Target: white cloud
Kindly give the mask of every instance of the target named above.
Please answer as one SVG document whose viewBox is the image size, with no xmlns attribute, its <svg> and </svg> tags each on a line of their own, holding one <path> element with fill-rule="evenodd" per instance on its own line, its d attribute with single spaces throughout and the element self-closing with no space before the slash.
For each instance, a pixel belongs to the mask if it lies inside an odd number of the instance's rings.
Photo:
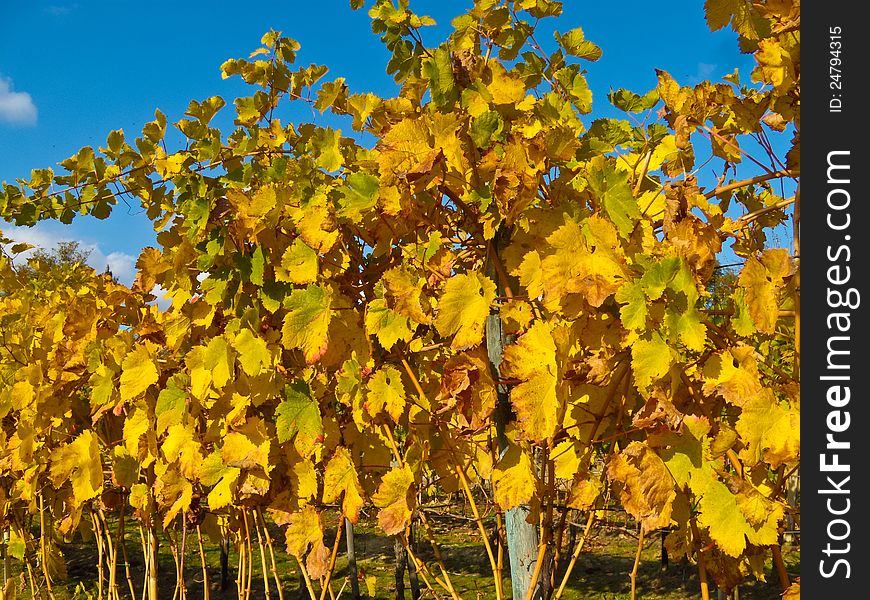
<svg viewBox="0 0 870 600">
<path fill-rule="evenodd" d="M 26 259 L 36 248 L 42 248 L 48 250 L 54 249 L 59 242 L 70 241 L 77 241 L 81 250 L 91 253 L 86 262 L 98 272 L 103 272 L 107 266 L 119 282 L 125 285 L 132 285 L 136 272 L 135 265 L 136 257 L 122 252 L 113 251 L 106 254 L 99 244 L 76 239 L 65 232 L 56 229 L 49 226 L 39 224 L 33 227 L 8 227 L 2 230 L 3 234 L 8 238 L 17 242 L 30 244 L 37 247 L 19 255 L 18 259 Z"/>
<path fill-rule="evenodd" d="M 66 15 L 73 11 L 74 9 L 78 8 L 78 4 L 73 4 L 71 5 L 52 5 L 48 6 L 43 9 L 43 14 L 49 15 L 55 17 L 61 17 Z"/>
<path fill-rule="evenodd" d="M 136 271 L 135 267 L 136 257 L 120 252 L 112 252 L 105 257 L 106 263 L 113 274 L 120 281 L 126 282 L 128 286 L 135 277 Z"/>
<path fill-rule="evenodd" d="M 37 121 L 38 111 L 30 95 L 25 92 L 17 92 L 12 90 L 12 80 L 0 76 L 0 122 L 4 122 L 8 124 L 30 126 L 35 125 Z"/>
<path fill-rule="evenodd" d="M 704 81 L 709 80 L 715 71 L 718 65 L 709 63 L 699 62 L 697 64 L 697 69 L 695 74 L 689 76 L 690 85 L 696 85 Z"/>
</svg>

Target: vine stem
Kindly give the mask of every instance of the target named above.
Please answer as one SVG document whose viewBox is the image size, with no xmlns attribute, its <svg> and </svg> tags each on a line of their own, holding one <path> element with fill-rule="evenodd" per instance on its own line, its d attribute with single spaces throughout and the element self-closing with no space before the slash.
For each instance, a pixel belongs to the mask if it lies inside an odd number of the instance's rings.
<svg viewBox="0 0 870 600">
<path fill-rule="evenodd" d="M 331 596 L 332 594 L 330 586 L 331 579 L 335 566 L 339 544 L 342 538 L 342 527 L 340 522 L 336 527 L 336 536 L 331 553 L 329 565 L 322 586 L 320 600 L 325 600 L 328 590 Z"/>
<path fill-rule="evenodd" d="M 769 212 L 785 208 L 795 202 L 795 197 L 784 199 L 772 205 L 764 207 L 746 214 L 740 217 L 734 222 L 735 230 L 740 229 L 748 225 L 753 221 Z"/>
<path fill-rule="evenodd" d="M 45 514 L 44 497 L 41 491 L 38 495 L 39 502 L 40 524 L 40 542 L 42 558 L 42 568 L 46 583 L 48 595 L 54 600 L 55 597 L 53 592 L 51 579 L 48 567 L 47 543 L 45 538 L 46 534 L 46 527 Z"/>
<path fill-rule="evenodd" d="M 94 528 L 95 538 L 97 544 L 98 564 L 98 598 L 102 600 L 103 596 L 104 568 L 104 544 L 103 546 L 104 540 L 102 532 L 96 512 L 95 513 L 92 509 L 91 514 L 92 523 Z"/>
<path fill-rule="evenodd" d="M 461 600 L 461 598 L 455 590 L 450 579 L 440 548 L 436 541 L 430 525 L 423 511 L 419 512 L 421 522 L 432 546 L 435 557 L 444 578 L 443 585 L 454 600 Z"/>
<path fill-rule="evenodd" d="M 207 562 L 202 537 L 202 531 L 199 523 L 196 524 L 198 546 L 203 576 L 203 600 L 210 600 L 210 595 L 209 576 Z"/>
<path fill-rule="evenodd" d="M 706 570 L 705 558 L 703 550 L 700 546 L 700 535 L 695 517 L 692 517 L 690 521 L 694 544 L 696 548 L 699 571 L 700 584 L 702 600 L 710 600 L 709 587 Z"/>
<path fill-rule="evenodd" d="M 251 594 L 252 577 L 253 569 L 253 554 L 252 541 L 248 518 L 248 512 L 245 508 L 243 511 L 243 517 L 245 529 L 245 546 L 247 554 L 246 561 L 247 568 L 246 579 L 246 589 L 245 598 L 250 598 Z"/>
<path fill-rule="evenodd" d="M 257 506 L 256 515 L 259 519 L 261 526 L 263 530 L 266 543 L 270 557 L 271 571 L 277 587 L 279 600 L 284 600 L 283 591 L 283 586 L 278 575 L 274 549 L 272 543 L 271 536 L 268 530 L 261 508 Z"/>
<path fill-rule="evenodd" d="M 493 573 L 496 595 L 497 600 L 503 599 L 503 594 L 500 570 L 488 538 L 487 532 L 471 490 L 467 477 L 456 455 L 455 449 L 448 437 L 443 435 L 453 460 L 454 471 L 460 481 L 482 538 Z M 411 379 L 415 389 L 422 399 L 426 397 L 421 385 L 407 360 L 402 357 L 402 364 Z M 442 423 L 438 422 L 438 429 L 442 430 Z"/>
<path fill-rule="evenodd" d="M 630 573 L 631 587 L 631 600 L 635 600 L 636 596 L 636 584 L 638 568 L 644 541 L 645 529 L 641 523 L 638 541 L 638 544 L 632 570 Z"/>
<path fill-rule="evenodd" d="M 435 582 L 443 588 L 446 588 L 445 584 L 441 581 L 430 570 L 427 565 L 416 557 L 406 539 L 402 539 L 402 541 L 405 546 L 406 551 L 414 564 L 417 571 L 421 575 L 428 590 L 431 591 L 434 597 L 440 600 L 440 597 L 434 587 L 430 582 L 427 574 L 432 577 Z"/>
<path fill-rule="evenodd" d="M 778 170 L 778 171 L 767 173 L 743 180 L 719 186 L 704 194 L 707 199 L 712 198 L 720 194 L 772 179 L 790 177 L 795 174 L 789 170 Z"/>
<path fill-rule="evenodd" d="M 590 509 L 583 535 L 575 547 L 570 561 L 562 580 L 558 590 L 552 600 L 560 600 L 563 594 L 570 576 L 578 558 L 582 551 L 585 542 L 590 532 L 593 523 L 595 519 L 595 511 Z"/>
<path fill-rule="evenodd" d="M 252 515 L 253 527 L 256 533 L 261 563 L 264 587 L 264 592 L 266 600 L 270 600 L 271 596 L 269 582 L 269 577 L 265 553 L 265 548 L 258 521 L 253 510 Z"/>
<path fill-rule="evenodd" d="M 121 503 L 121 509 L 118 526 L 118 541 L 117 543 L 121 550 L 124 561 L 125 570 L 125 574 L 130 593 L 131 600 L 136 600 L 135 586 L 133 582 L 132 574 L 130 568 L 130 563 L 126 546 L 125 532 L 126 526 L 125 515 L 126 497 L 125 501 Z M 207 594 L 203 600 L 209 600 Z"/>
<path fill-rule="evenodd" d="M 771 549 L 773 558 L 773 562 L 776 568 L 779 581 L 783 591 L 787 590 L 791 584 L 783 559 L 780 546 L 777 544 L 772 544 Z"/>
<path fill-rule="evenodd" d="M 306 586 L 308 592 L 311 600 L 318 600 L 314 591 L 312 582 L 303 561 L 300 557 L 296 557 Z"/>
<path fill-rule="evenodd" d="M 800 264 L 799 260 L 800 256 L 800 184 L 798 184 L 794 198 L 795 198 L 793 214 L 793 257 L 797 262 L 797 284 L 794 288 L 795 348 L 793 372 L 799 375 L 800 371 L 801 330 L 800 291 Z"/>
</svg>

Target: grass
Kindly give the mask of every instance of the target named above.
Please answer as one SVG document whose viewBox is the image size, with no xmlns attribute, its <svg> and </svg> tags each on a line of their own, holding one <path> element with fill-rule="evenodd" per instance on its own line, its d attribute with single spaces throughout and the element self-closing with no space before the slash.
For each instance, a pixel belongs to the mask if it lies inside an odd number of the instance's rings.
<svg viewBox="0 0 870 600">
<path fill-rule="evenodd" d="M 575 567 L 564 595 L 564 600 L 620 600 L 630 598 L 630 574 L 638 542 L 627 528 L 594 528 Z M 430 518 L 453 585 L 464 600 L 495 598 L 492 572 L 486 553 L 473 523 L 447 519 Z M 377 532 L 374 518 L 362 518 L 355 529 L 355 544 L 360 586 L 363 597 L 381 600 L 396 598 L 394 540 Z M 697 567 L 684 560 L 663 570 L 660 561 L 660 538 L 657 533 L 647 539 L 639 561 L 636 598 L 648 600 L 686 600 L 700 597 Z M 67 564 L 68 580 L 54 584 L 56 600 L 95 598 L 97 589 L 96 548 L 94 543 L 61 544 Z M 283 536 L 277 527 L 270 527 L 275 546 L 277 567 L 283 586 L 285 600 L 308 599 L 307 592 L 299 587 L 299 570 L 295 560 L 283 551 Z M 220 585 L 220 550 L 217 543 L 207 542 L 205 546 L 209 575 L 210 596 L 212 600 L 227 600 L 237 597 L 233 576 L 239 557 L 230 551 L 230 582 L 225 590 Z M 766 583 L 749 578 L 740 586 L 740 600 L 772 600 L 780 597 L 781 591 L 769 557 L 765 566 Z M 202 573 L 195 537 L 189 539 L 184 577 L 189 600 L 203 599 Z M 166 542 L 160 548 L 159 564 L 160 597 L 171 600 L 176 578 L 175 567 Z M 143 564 L 138 533 L 131 527 L 127 545 L 137 596 L 141 598 Z M 333 578 L 333 588 L 338 598 L 350 599 L 347 561 L 342 540 Z M 252 598 L 266 600 L 259 553 L 255 538 Z M 17 561 L 11 560 L 12 572 L 22 597 L 29 597 L 27 579 Z M 799 574 L 799 549 L 790 549 L 783 552 L 787 568 L 792 578 Z M 438 572 L 430 544 L 421 539 L 418 543 L 418 555 Z M 123 571 L 119 569 L 118 577 L 122 596 L 130 597 Z M 507 598 L 511 598 L 509 577 L 506 573 L 503 587 Z M 331 548 L 336 530 L 328 529 L 325 541 Z M 270 577 L 271 600 L 277 600 L 275 581 Z M 405 576 L 406 597 L 411 598 L 407 570 Z M 336 516 L 327 514 L 324 521 L 333 524 L 337 522 Z M 420 579 L 424 598 L 433 598 Z M 563 575 L 560 571 L 556 576 L 557 586 Z M 505 555 L 506 572 L 509 561 Z"/>
</svg>

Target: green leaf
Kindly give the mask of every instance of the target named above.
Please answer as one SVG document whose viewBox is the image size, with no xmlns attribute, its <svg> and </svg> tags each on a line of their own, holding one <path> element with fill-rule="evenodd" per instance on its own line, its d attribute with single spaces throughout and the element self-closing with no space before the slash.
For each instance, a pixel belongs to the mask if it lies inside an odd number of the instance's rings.
<svg viewBox="0 0 870 600">
<path fill-rule="evenodd" d="M 429 87 L 432 99 L 437 107 L 444 108 L 455 103 L 458 98 L 458 94 L 455 85 L 453 70 L 452 59 L 449 51 L 443 47 L 434 51 L 431 57 L 424 60 L 422 64 L 422 76 L 429 81 Z"/>
<path fill-rule="evenodd" d="M 617 108 L 626 112 L 638 113 L 652 108 L 658 103 L 659 99 L 658 89 L 654 88 L 642 96 L 629 90 L 621 88 L 608 94 L 609 101 Z"/>
<path fill-rule="evenodd" d="M 189 378 L 180 373 L 170 378 L 165 388 L 160 391 L 156 404 L 155 413 L 157 419 L 156 430 L 158 435 L 167 431 L 170 426 L 180 424 L 187 409 L 188 393 L 185 387 L 185 381 L 189 382 Z"/>
<path fill-rule="evenodd" d="M 625 305 L 620 308 L 620 316 L 623 326 L 628 329 L 632 329 L 638 331 L 642 331 L 646 329 L 646 321 L 648 312 L 647 307 L 647 299 L 642 285 L 640 281 L 625 282 L 617 291 L 615 295 L 615 300 L 619 303 Z"/>
<path fill-rule="evenodd" d="M 316 165 L 330 172 L 337 171 L 344 163 L 344 159 L 340 148 L 341 131 L 330 128 L 318 128 L 312 137 L 312 142 L 315 152 Z"/>
<path fill-rule="evenodd" d="M 359 171 L 347 175 L 344 185 L 339 188 L 340 198 L 338 202 L 339 208 L 337 212 L 339 216 L 347 218 L 354 222 L 359 222 L 363 214 L 376 206 L 379 195 L 379 178 L 365 171 Z"/>
<path fill-rule="evenodd" d="M 593 95 L 585 77 L 581 72 L 578 65 L 571 65 L 557 71 L 554 76 L 570 97 L 572 103 L 580 113 L 587 114 L 591 112 Z"/>
<path fill-rule="evenodd" d="M 303 383 L 297 383 L 286 387 L 284 391 L 284 400 L 278 405 L 275 415 L 275 423 L 278 440 L 281 444 L 293 438 L 294 447 L 301 457 L 305 458 L 311 455 L 323 434 L 323 425 L 318 402 L 311 395 L 307 385 Z"/>
<path fill-rule="evenodd" d="M 287 349 L 295 348 L 302 349 L 307 364 L 312 364 L 318 361 L 326 351 L 328 344 L 327 333 L 332 314 L 331 308 L 332 294 L 329 289 L 310 284 L 304 289 L 297 289 L 293 291 L 285 303 L 288 311 L 284 319 L 282 330 L 282 345 Z"/>
<path fill-rule="evenodd" d="M 602 204 L 605 211 L 623 238 L 628 240 L 641 216 L 637 203 L 634 198 L 632 190 L 628 182 L 628 172 L 618 169 L 613 165 L 602 161 L 594 160 L 587 174 L 589 188 Z"/>
<path fill-rule="evenodd" d="M 409 319 L 388 307 L 384 299 L 376 298 L 368 303 L 366 307 L 365 323 L 366 333 L 377 337 L 378 341 L 386 350 L 390 350 L 399 340 L 409 341 L 413 338 L 414 332 L 410 327 Z"/>
<path fill-rule="evenodd" d="M 554 36 L 559 45 L 569 54 L 590 61 L 596 61 L 600 59 L 602 55 L 602 49 L 595 44 L 585 39 L 584 34 L 580 26 L 563 34 L 555 31 Z"/>
<path fill-rule="evenodd" d="M 487 111 L 474 118 L 470 130 L 470 135 L 472 140 L 476 146 L 483 149 L 488 148 L 493 137 L 498 135 L 501 131 L 503 126 L 503 122 L 500 116 L 497 112 Z"/>
<path fill-rule="evenodd" d="M 667 373 L 672 363 L 671 350 L 659 332 L 653 332 L 648 339 L 639 339 L 632 346 L 632 366 L 637 386 L 643 388 Z"/>
<path fill-rule="evenodd" d="M 318 275 L 318 254 L 299 238 L 296 238 L 283 254 L 280 265 L 275 265 L 275 280 L 281 282 L 288 282 L 296 284 L 306 284 L 315 282 Z"/>
<path fill-rule="evenodd" d="M 265 341 L 249 329 L 243 327 L 231 342 L 237 353 L 237 358 L 244 372 L 248 375 L 254 377 L 260 374 L 264 366 L 272 365 L 272 355 Z"/>
</svg>

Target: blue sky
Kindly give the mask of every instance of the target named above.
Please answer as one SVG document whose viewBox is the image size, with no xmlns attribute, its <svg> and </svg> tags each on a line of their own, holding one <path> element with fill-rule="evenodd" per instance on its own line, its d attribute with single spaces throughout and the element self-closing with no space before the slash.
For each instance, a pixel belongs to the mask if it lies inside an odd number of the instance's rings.
<svg viewBox="0 0 870 600">
<path fill-rule="evenodd" d="M 172 122 L 181 117 L 190 100 L 220 95 L 231 105 L 222 111 L 224 133 L 231 129 L 232 99 L 250 93 L 238 78 L 221 80 L 219 66 L 225 59 L 245 57 L 258 46 L 261 35 L 272 27 L 303 44 L 297 62 L 325 64 L 331 69 L 326 79 L 344 76 L 353 92 L 394 93 L 395 85 L 384 69 L 389 55 L 371 31 L 366 11 L 350 11 L 348 0 L 228 2 L 221 0 L 200 1 L 56 0 L 0 0 L 0 22 L 4 25 L 0 43 L 0 182 L 28 176 L 31 169 L 55 165 L 85 145 L 104 146 L 107 132 L 121 127 L 132 138 L 160 107 Z M 643 93 L 656 84 L 655 68 L 667 69 L 681 84 L 692 85 L 704 79 L 718 80 L 738 67 L 744 81 L 748 81 L 754 59 L 738 52 L 735 36 L 729 29 L 712 33 L 706 28 L 701 0 L 664 3 L 651 10 L 648 2 L 624 0 L 620 3 L 566 0 L 563 15 L 555 25 L 562 31 L 578 26 L 605 51 L 600 61 L 588 64 L 588 79 L 593 92 L 593 118 L 610 115 L 606 95 L 610 88 L 624 87 Z M 138 208 L 119 206 L 107 221 L 79 217 L 69 227 L 52 221 L 26 230 L 0 222 L 0 228 L 10 237 L 48 247 L 61 239 L 76 239 L 92 251 L 91 263 L 100 270 L 108 264 L 124 283 L 132 282 L 135 260 L 143 247 L 155 244 L 152 226 Z M 471 5 L 471 0 L 410 0 L 413 11 L 433 16 L 439 24 L 424 32 L 427 43 L 434 46 L 450 29 L 450 20 Z M 324 123 L 325 117 L 302 109 L 294 115 L 300 120 Z M 543 26 L 538 41 L 552 43 L 552 27 Z"/>
</svg>

